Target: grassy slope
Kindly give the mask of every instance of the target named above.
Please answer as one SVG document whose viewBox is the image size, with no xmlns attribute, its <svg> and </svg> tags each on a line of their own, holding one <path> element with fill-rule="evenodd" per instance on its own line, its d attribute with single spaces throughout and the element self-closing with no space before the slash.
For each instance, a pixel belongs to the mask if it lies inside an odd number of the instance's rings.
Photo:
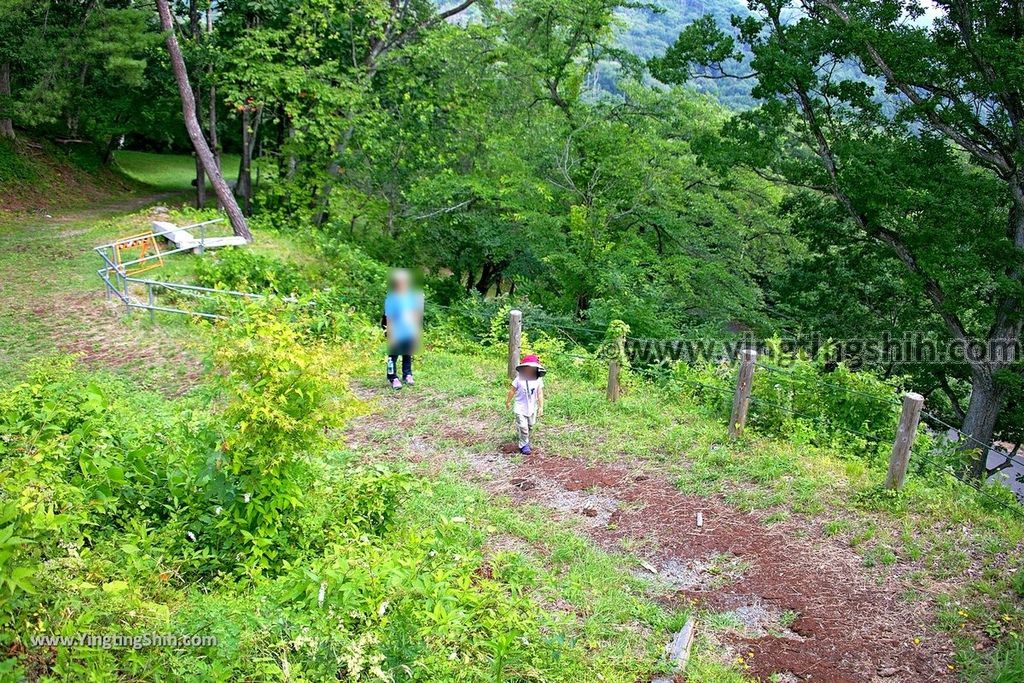
<svg viewBox="0 0 1024 683">
<path fill-rule="evenodd" d="M 197 328 L 180 317 L 160 315 L 154 325 L 145 314 L 125 315 L 120 306 L 104 303 L 91 246 L 143 228 L 151 217 L 144 212 L 127 213 L 128 204 L 116 204 L 69 212 L 52 219 L 25 216 L 0 218 L 0 227 L 10 248 L 0 251 L 0 279 L 5 306 L 0 311 L 0 384 L 18 380 L 25 362 L 61 351 L 77 351 L 86 366 L 115 372 L 141 388 L 172 395 L 198 382 L 195 346 Z M 633 681 L 658 668 L 663 644 L 686 617 L 686 611 L 666 609 L 645 594 L 639 582 L 612 557 L 596 548 L 563 524 L 554 522 L 540 509 L 493 505 L 484 491 L 448 472 L 432 483 L 431 487 L 410 497 L 402 516 L 407 525 L 456 518 L 466 519 L 466 532 L 451 553 L 483 553 L 519 578 L 541 604 L 571 606 L 558 612 L 566 637 L 583 644 L 591 662 L 576 680 Z M 129 577 L 148 604 L 167 604 L 171 609 L 171 622 L 185 629 L 238 618 L 264 598 L 263 589 L 170 593 L 166 586 L 154 585 L 111 562 L 108 576 L 95 576 L 92 580 L 102 583 Z M 257 647 L 266 634 L 243 630 L 240 634 L 229 629 L 222 634 L 223 652 L 189 674 L 204 679 L 203 671 L 232 669 L 235 647 Z M 695 668 L 710 682 L 738 683 L 743 677 L 701 650 Z M 511 535 L 548 550 L 543 559 L 526 550 L 496 553 L 494 548 Z M 186 276 L 196 256 L 182 255 L 170 260 L 161 275 L 173 279 Z M 288 240 L 260 235 L 258 249 L 286 253 L 293 249 Z M 113 604 L 94 607 L 114 619 L 121 619 Z M 360 452 L 359 457 L 386 456 L 387 446 L 383 443 L 378 451 Z M 340 463 L 356 455 L 342 446 L 335 455 Z M 168 665 L 181 674 L 191 665 L 184 661 Z M 182 348 L 182 353 L 153 353 L 153 349 Z M 85 603 L 97 598 L 82 594 Z"/>
<path fill-rule="evenodd" d="M 114 308 L 96 310 L 93 296 L 97 292 L 99 259 L 91 247 L 145 230 L 156 216 L 132 211 L 147 204 L 181 201 L 191 191 L 195 165 L 190 156 L 128 151 L 116 152 L 114 169 L 101 169 L 90 153 L 21 139 L 14 144 L 0 142 L 0 233 L 6 247 L 0 251 L 0 294 L 7 303 L 0 312 L 0 371 L 6 374 L 32 356 L 60 351 L 76 351 L 102 365 L 125 369 L 137 365 L 152 387 L 174 388 L 196 371 L 196 362 L 161 363 L 154 349 L 160 336 L 142 316 L 127 317 L 128 329 L 109 315 Z M 172 319 L 170 337 L 183 343 L 189 335 L 185 325 Z M 162 276 L 173 281 L 182 263 L 169 260 Z M 238 155 L 224 155 L 225 168 L 237 169 Z M 210 228 L 209 235 L 220 234 L 217 228 Z"/>
<path fill-rule="evenodd" d="M 91 148 L 73 145 L 61 145 L 19 137 L 15 142 L 0 141 L 0 213 L 33 211 L 42 212 L 78 207 L 115 198 L 126 198 L 130 192 L 139 189 L 138 184 L 113 170 L 101 166 Z"/>
<path fill-rule="evenodd" d="M 545 449 L 595 460 L 633 460 L 667 473 L 684 492 L 722 495 L 742 509 L 760 511 L 766 524 L 799 523 L 809 534 L 826 536 L 857 549 L 874 581 L 904 581 L 909 598 L 934 600 L 940 607 L 941 626 L 959 639 L 963 679 L 975 681 L 1016 681 L 1020 663 L 1009 655 L 1000 670 L 974 651 L 973 644 L 1021 630 L 1020 573 L 1021 523 L 997 510 L 986 510 L 967 490 L 912 480 L 901 498 L 881 499 L 874 495 L 881 474 L 834 451 L 815 448 L 799 440 L 787 443 L 751 435 L 733 447 L 726 447 L 725 427 L 700 406 L 637 384 L 617 406 L 604 404 L 599 379 L 575 372 L 570 361 L 553 358 L 551 399 L 541 432 Z M 0 316 L 0 376 L 9 380 L 23 360 L 59 349 L 65 340 L 81 338 L 103 349 L 114 339 L 128 357 L 168 336 L 184 341 L 194 330 L 177 318 L 161 315 L 155 328 L 141 316 L 120 320 L 116 309 L 103 315 L 89 247 L 146 223 L 142 216 L 123 217 L 124 205 L 108 211 L 79 212 L 52 222 L 8 218 L 0 226 L 12 247 L 0 253 L 0 279 L 5 306 Z M 475 536 L 466 543 L 484 549 L 489 540 L 509 536 L 555 549 L 543 559 L 522 552 L 519 560 L 534 568 L 539 593 L 560 597 L 584 610 L 577 628 L 609 652 L 608 672 L 640 671 L 654 662 L 658 643 L 686 614 L 666 610 L 637 592 L 614 559 L 585 542 L 562 524 L 552 524 L 542 510 L 495 506 L 480 489 L 465 483 L 456 471 L 444 471 L 432 495 L 411 499 L 407 513 L 412 516 L 464 516 L 474 521 Z M 427 356 L 423 375 L 448 399 L 469 398 L 464 409 L 485 420 L 504 420 L 497 390 L 466 369 L 485 368 L 484 376 L 493 376 L 493 358 L 435 353 Z M 167 360 L 156 356 L 142 363 L 111 363 L 116 354 L 95 359 L 98 364 L 112 365 L 145 386 L 172 387 L 184 380 Z M 698 650 L 709 671 L 699 680 L 731 680 L 734 676 L 715 663 L 712 649 Z M 451 417 L 440 411 L 421 428 L 427 431 Z M 188 273 L 187 256 L 168 268 L 183 277 Z M 262 243 L 290 252 L 289 242 L 263 239 Z M 375 381 L 380 368 L 366 368 L 367 381 Z M 385 438 L 374 452 L 383 457 L 388 453 Z M 653 640 L 637 637 L 641 632 L 653 633 Z M 68 309 L 67 299 L 81 302 Z"/>
<path fill-rule="evenodd" d="M 197 371 L 198 363 L 185 352 L 175 353 L 174 344 L 184 344 L 188 337 L 187 326 L 175 321 L 158 328 L 142 315 L 123 317 L 123 308 L 105 300 L 96 269 L 102 264 L 91 247 L 117 237 L 140 231 L 149 223 L 146 214 L 125 215 L 126 210 L 136 207 L 138 200 L 113 202 L 104 208 L 70 210 L 56 217 L 0 215 L 0 230 L 6 247 L 0 251 L 0 295 L 5 303 L 0 308 L 0 376 L 9 377 L 33 357 L 60 352 L 81 353 L 84 363 L 136 376 L 148 388 L 176 391 Z M 161 351 L 161 342 L 170 347 L 166 354 Z"/>
<path fill-rule="evenodd" d="M 195 179 L 195 161 L 191 156 L 123 150 L 115 153 L 115 164 L 122 173 L 140 183 L 158 190 L 174 191 L 179 190 L 190 190 Z M 239 156 L 235 154 L 223 154 L 222 159 L 222 166 L 226 178 L 232 183 L 236 178 L 239 165 Z M 207 186 L 212 187 L 208 179 Z"/>
</svg>

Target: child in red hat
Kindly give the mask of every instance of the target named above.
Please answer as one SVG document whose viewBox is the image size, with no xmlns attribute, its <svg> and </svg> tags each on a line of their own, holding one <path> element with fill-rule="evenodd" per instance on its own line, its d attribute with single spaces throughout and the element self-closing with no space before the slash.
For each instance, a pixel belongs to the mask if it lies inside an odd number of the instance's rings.
<svg viewBox="0 0 1024 683">
<path fill-rule="evenodd" d="M 517 367 L 517 376 L 513 381 L 506 398 L 506 409 L 510 408 L 514 399 L 515 404 L 514 411 L 518 434 L 518 443 L 520 452 L 525 455 L 530 455 L 530 432 L 538 417 L 543 415 L 544 395 L 543 391 L 544 383 L 542 378 L 546 372 L 537 355 L 526 355 Z"/>
</svg>

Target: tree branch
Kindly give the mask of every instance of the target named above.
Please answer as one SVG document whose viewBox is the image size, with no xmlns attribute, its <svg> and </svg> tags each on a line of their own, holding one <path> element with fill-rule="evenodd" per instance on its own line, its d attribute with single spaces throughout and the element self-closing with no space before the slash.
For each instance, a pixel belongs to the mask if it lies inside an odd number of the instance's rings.
<svg viewBox="0 0 1024 683">
<path fill-rule="evenodd" d="M 944 120 L 910 83 L 898 77 L 895 71 L 888 63 L 873 43 L 865 39 L 863 46 L 871 60 L 882 73 L 890 84 L 896 88 L 911 102 L 921 108 L 930 124 L 942 132 L 962 148 L 995 170 L 1004 178 L 1009 177 L 1014 173 L 1014 160 L 1000 149 L 1002 143 L 997 136 L 979 123 L 975 128 L 979 130 L 987 140 L 983 143 L 973 138 Z M 853 26 L 853 18 L 834 0 L 804 0 L 803 6 L 809 13 L 820 16 L 814 4 L 819 3 L 827 8 L 842 22 L 848 26 Z M 963 104 L 957 98 L 956 102 Z"/>
</svg>

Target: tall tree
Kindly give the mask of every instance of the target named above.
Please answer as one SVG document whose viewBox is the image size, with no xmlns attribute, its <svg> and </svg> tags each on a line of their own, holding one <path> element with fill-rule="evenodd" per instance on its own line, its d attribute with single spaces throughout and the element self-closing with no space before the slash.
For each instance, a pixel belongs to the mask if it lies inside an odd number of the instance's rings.
<svg viewBox="0 0 1024 683">
<path fill-rule="evenodd" d="M 194 45 L 198 48 L 202 39 L 199 0 L 189 0 L 188 10 L 189 30 L 190 37 Z M 195 181 L 196 193 L 196 204 L 198 208 L 204 208 L 206 203 L 206 172 L 203 164 L 197 154 L 195 159 L 196 175 Z M 196 116 L 199 122 L 200 129 L 202 129 L 202 89 L 198 82 L 192 87 L 193 98 L 196 103 Z M 210 108 L 214 107 L 214 103 L 210 102 Z"/>
<path fill-rule="evenodd" d="M 196 106 L 181 49 L 176 38 L 173 17 L 167 0 L 156 0 L 161 26 L 166 35 L 165 39 L 168 52 L 180 95 L 185 125 L 197 155 L 210 177 L 214 190 L 228 217 L 234 234 L 243 237 L 248 241 L 253 240 L 245 217 L 217 166 L 216 161 L 199 124 Z"/>
<path fill-rule="evenodd" d="M 10 74 L 11 68 L 9 60 L 0 60 L 0 138 L 14 139 L 15 135 L 13 125 L 13 120 L 11 114 L 11 102 L 12 98 Z"/>
<path fill-rule="evenodd" d="M 345 69 L 352 71 L 355 82 L 360 88 L 369 88 L 384 58 L 391 52 L 418 38 L 426 29 L 443 23 L 469 9 L 478 0 L 464 0 L 445 10 L 435 12 L 431 4 L 422 4 L 407 0 L 389 0 L 383 17 L 365 15 L 364 35 L 358 37 L 360 45 L 357 52 L 356 36 L 352 37 L 352 63 Z M 343 130 L 341 136 L 334 143 L 326 179 L 319 193 L 315 222 L 318 226 L 325 221 L 329 214 L 331 192 L 340 174 L 342 157 L 347 151 L 355 130 L 355 112 L 350 111 L 343 114 L 350 123 Z"/>
<path fill-rule="evenodd" d="M 84 138 L 102 148 L 141 122 L 139 95 L 146 86 L 147 56 L 160 39 L 152 14 L 125 0 L 78 0 L 59 3 L 24 0 L 0 0 L 0 128 L 6 135 L 16 125 L 35 128 L 41 132 L 65 137 Z"/>
<path fill-rule="evenodd" d="M 966 350 L 964 361 L 970 381 L 970 397 L 961 422 L 963 431 L 983 444 L 991 442 L 1010 387 L 1018 383 L 1024 265 L 1024 106 L 1020 74 L 1024 71 L 1024 14 L 1019 3 L 996 0 L 883 0 L 802 0 L 797 9 L 784 0 L 749 0 L 754 16 L 735 19 L 739 38 L 751 50 L 753 73 L 733 75 L 758 78 L 754 95 L 767 103 L 728 124 L 740 152 L 732 158 L 800 188 L 830 196 L 855 228 L 850 239 L 867 239 L 884 246 L 901 265 L 906 290 L 919 293 L 940 322 L 950 342 Z M 684 81 L 694 63 L 709 67 L 737 56 L 735 41 L 707 20 L 689 26 L 665 56 L 652 62 L 654 73 L 663 80 Z M 801 142 L 813 157 L 781 151 L 785 143 Z M 838 65 L 858 64 L 864 75 L 856 79 Z M 985 474 L 984 452 L 974 459 L 973 473 Z M 792 112 L 800 122 L 793 137 Z"/>
</svg>

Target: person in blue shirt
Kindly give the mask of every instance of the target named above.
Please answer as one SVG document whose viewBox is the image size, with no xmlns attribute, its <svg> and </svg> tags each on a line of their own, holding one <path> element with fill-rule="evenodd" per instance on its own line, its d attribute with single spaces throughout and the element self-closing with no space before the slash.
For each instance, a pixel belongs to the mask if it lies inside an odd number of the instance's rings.
<svg viewBox="0 0 1024 683">
<path fill-rule="evenodd" d="M 404 383 L 411 386 L 414 382 L 412 372 L 413 354 L 418 346 L 421 330 L 424 305 L 423 293 L 413 290 L 409 272 L 405 270 L 395 270 L 391 277 L 390 287 L 384 303 L 384 322 L 388 345 L 387 379 L 393 389 L 401 389 Z M 402 379 L 400 380 L 397 371 L 398 356 L 402 356 Z"/>
</svg>

